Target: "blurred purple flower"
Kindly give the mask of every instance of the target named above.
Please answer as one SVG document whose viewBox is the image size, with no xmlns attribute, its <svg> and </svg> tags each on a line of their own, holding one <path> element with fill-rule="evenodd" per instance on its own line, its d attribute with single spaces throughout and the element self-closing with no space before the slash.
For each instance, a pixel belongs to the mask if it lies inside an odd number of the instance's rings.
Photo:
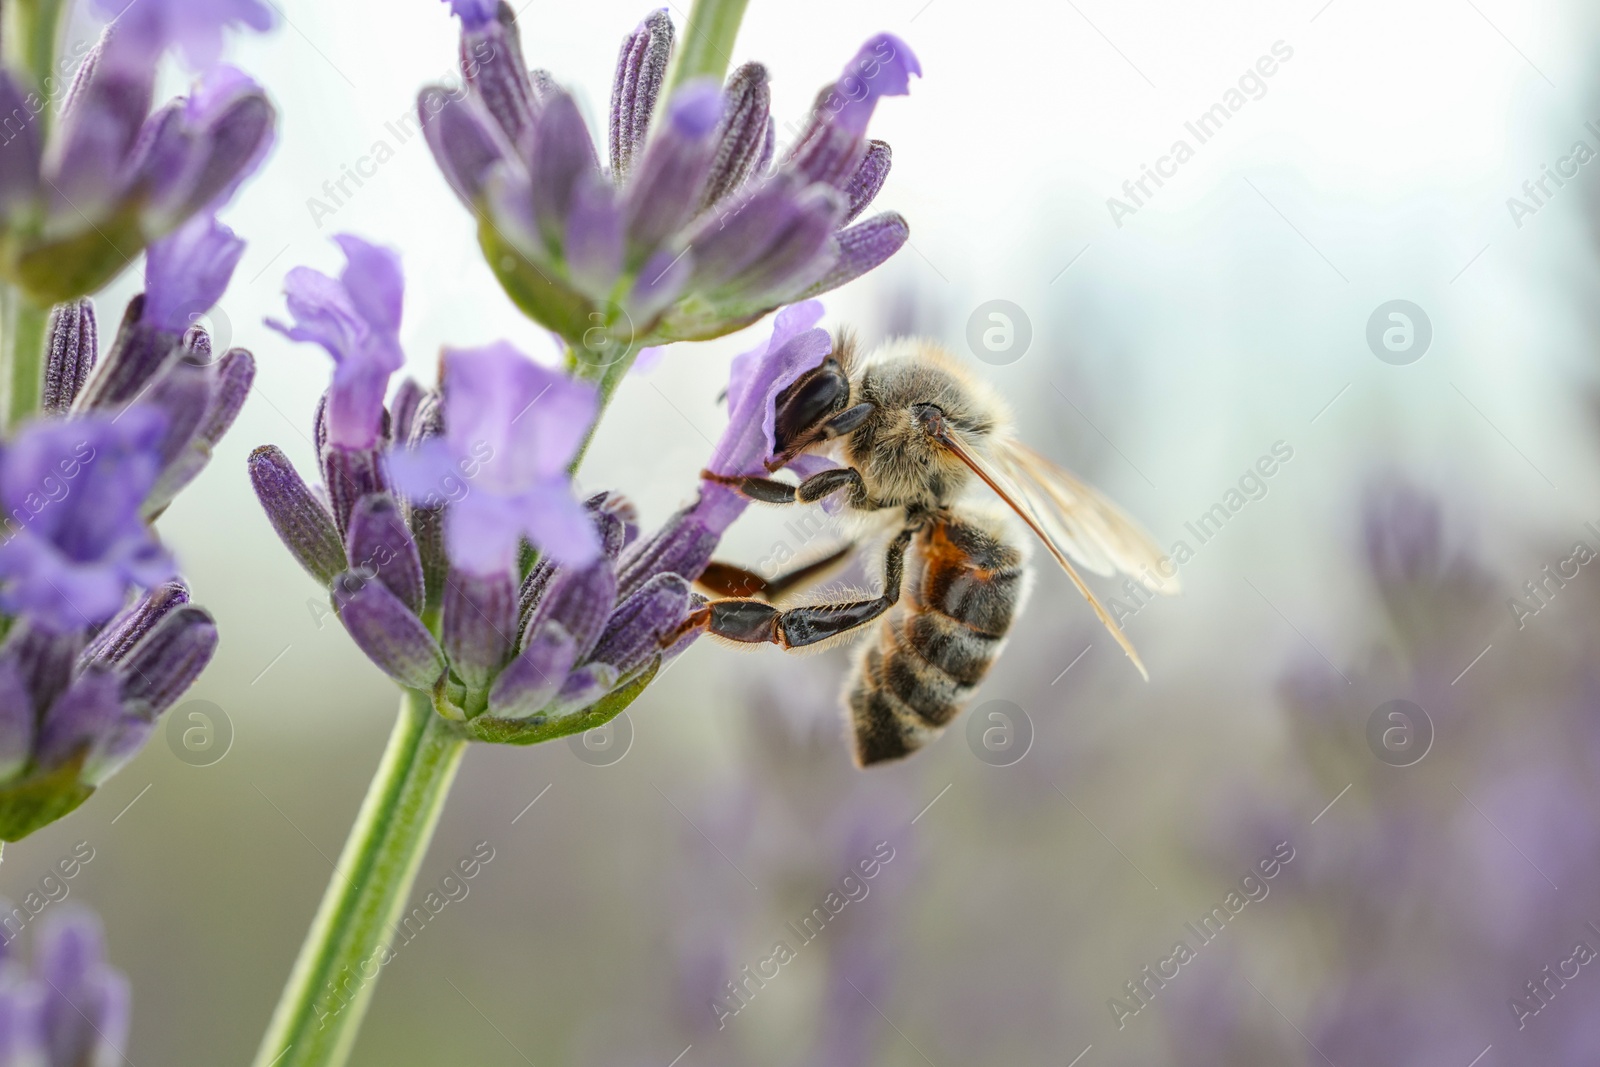
<svg viewBox="0 0 1600 1067">
<path fill-rule="evenodd" d="M 95 6 L 101 13 L 116 20 L 115 24 L 124 43 L 119 52 L 121 60 L 131 63 L 142 62 L 153 65 L 167 47 L 173 47 L 193 70 L 211 66 L 221 54 L 224 34 L 231 26 L 242 25 L 258 31 L 270 29 L 273 23 L 271 8 L 259 0 L 118 0 L 95 0 Z"/>
<path fill-rule="evenodd" d="M 371 449 L 382 435 L 383 400 L 389 378 L 405 361 L 398 337 L 402 311 L 403 281 L 397 253 L 349 234 L 333 237 L 346 256 L 346 265 L 337 280 L 308 267 L 294 267 L 285 278 L 286 303 L 295 321 L 292 326 L 271 318 L 266 324 L 293 340 L 320 344 L 336 362 L 327 404 L 328 443 L 342 448 Z"/>
<path fill-rule="evenodd" d="M 181 335 L 195 319 L 216 304 L 224 291 L 244 251 L 245 242 L 210 215 L 197 215 L 170 235 L 151 244 L 147 251 L 145 300 L 142 320 L 170 333 Z"/>
<path fill-rule="evenodd" d="M 115 417 L 92 415 L 69 420 L 51 419 L 29 423 L 0 451 L 0 500 L 13 531 L 0 548 L 0 606 L 56 630 L 78 629 L 103 621 L 122 607 L 130 586 L 151 587 L 173 575 L 174 562 L 141 519 L 141 507 L 160 470 L 166 419 L 158 412 L 142 406 L 126 409 Z"/>
<path fill-rule="evenodd" d="M 444 432 L 410 449 L 397 449 L 388 454 L 392 479 L 401 493 L 422 506 L 456 496 L 446 516 L 446 548 L 454 564 L 483 577 L 510 572 L 516 563 L 520 539 L 524 537 L 559 562 L 578 566 L 595 560 L 601 549 L 592 523 L 582 506 L 572 497 L 567 469 L 596 417 L 598 399 L 594 388 L 539 365 L 505 341 L 478 349 L 446 349 L 441 361 Z M 452 494 L 457 485 L 465 485 L 464 493 Z"/>
</svg>

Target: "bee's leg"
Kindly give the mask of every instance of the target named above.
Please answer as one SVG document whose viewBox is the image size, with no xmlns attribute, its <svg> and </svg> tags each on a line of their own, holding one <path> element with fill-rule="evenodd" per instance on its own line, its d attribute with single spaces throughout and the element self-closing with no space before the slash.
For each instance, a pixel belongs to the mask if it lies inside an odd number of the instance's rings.
<svg viewBox="0 0 1600 1067">
<path fill-rule="evenodd" d="M 854 552 L 854 544 L 847 544 L 828 556 L 769 579 L 735 565 L 714 561 L 710 562 L 697 580 L 698 584 L 723 597 L 760 598 L 770 602 L 797 588 L 818 580 Z"/>
<path fill-rule="evenodd" d="M 851 506 L 864 507 L 866 500 L 865 486 L 859 471 L 846 467 L 822 471 L 804 480 L 797 485 L 773 479 L 752 476 L 726 476 L 707 471 L 702 472 L 703 479 L 731 487 L 742 495 L 759 502 L 780 504 L 795 503 L 814 503 L 841 489 L 848 488 Z"/>
<path fill-rule="evenodd" d="M 880 616 L 899 600 L 904 570 L 904 556 L 915 530 L 908 526 L 888 546 L 884 567 L 884 593 L 877 598 L 843 603 L 811 605 L 783 610 L 757 600 L 727 599 L 710 601 L 693 612 L 677 632 L 662 640 L 669 645 L 691 630 L 702 629 L 717 637 L 741 643 L 772 643 L 787 649 L 815 644 L 866 624 Z"/>
</svg>

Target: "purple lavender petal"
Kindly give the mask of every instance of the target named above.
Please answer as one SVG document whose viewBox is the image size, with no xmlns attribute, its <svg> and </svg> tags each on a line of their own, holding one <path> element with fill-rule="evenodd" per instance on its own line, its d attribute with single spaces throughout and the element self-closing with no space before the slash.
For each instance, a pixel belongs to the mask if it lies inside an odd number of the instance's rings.
<svg viewBox="0 0 1600 1067">
<path fill-rule="evenodd" d="M 47 1063 L 43 1026 L 44 991 L 41 984 L 27 979 L 15 963 L 0 971 L 0 1063 L 15 1064 L 34 1064 Z M 11 914 L 10 901 L 0 901 L 0 908 Z"/>
<path fill-rule="evenodd" d="M 14 528 L 11 537 L 0 546 L 0 606 L 12 613 L 24 613 L 55 629 L 75 629 L 103 621 L 122 607 L 129 586 L 151 586 L 172 576 L 173 561 L 140 519 L 140 507 L 155 481 L 166 422 L 159 412 L 139 404 L 113 419 L 98 415 L 62 420 L 39 420 L 25 425 L 0 456 L 0 504 Z"/>
<path fill-rule="evenodd" d="M 578 657 L 572 637 L 553 625 L 536 635 L 496 678 L 488 696 L 488 710 L 491 715 L 504 718 L 524 718 L 539 712 L 557 695 Z"/>
<path fill-rule="evenodd" d="M 357 450 L 374 448 L 382 434 L 384 411 L 383 400 L 389 376 L 403 365 L 404 357 L 398 335 L 403 294 L 403 281 L 396 253 L 348 234 L 335 237 L 346 257 L 346 266 L 337 280 L 304 266 L 291 269 L 285 280 L 286 303 L 295 320 L 293 327 L 269 318 L 266 324 L 293 340 L 317 343 L 336 361 L 327 407 L 328 441 L 331 445 Z"/>
<path fill-rule="evenodd" d="M 121 694 L 123 683 L 121 677 L 112 670 L 94 667 L 79 675 L 68 689 L 51 705 L 40 728 L 36 756 L 40 766 L 49 769 L 61 766 L 82 753 L 86 754 L 85 769 L 92 763 L 94 750 L 116 733 L 126 715 Z"/>
<path fill-rule="evenodd" d="M 761 473 L 775 446 L 775 396 L 803 374 L 819 365 L 833 347 L 828 333 L 814 326 L 824 313 L 821 303 L 811 300 L 782 310 L 775 318 L 773 334 L 767 344 L 737 357 L 731 370 L 728 400 L 730 424 L 719 441 L 708 468 L 726 476 Z"/>
<path fill-rule="evenodd" d="M 721 89 L 703 78 L 680 88 L 668 102 L 666 119 L 648 140 L 637 168 L 624 187 L 624 216 L 630 263 L 640 264 L 689 221 L 699 207 L 716 146 L 712 136 L 724 110 Z"/>
<path fill-rule="evenodd" d="M 212 368 L 192 365 L 180 361 L 173 364 L 147 389 L 140 404 L 159 411 L 165 416 L 165 427 L 157 449 L 160 467 L 164 470 L 183 452 L 206 415 L 212 396 L 215 375 Z M 152 494 L 146 497 L 145 507 L 147 515 L 152 503 L 161 504 Z"/>
<path fill-rule="evenodd" d="M 89 377 L 98 356 L 97 327 L 92 301 L 85 298 L 57 305 L 52 311 L 49 329 L 48 351 L 41 407 L 44 412 L 51 414 L 63 413 L 70 408 Z"/>
<path fill-rule="evenodd" d="M 518 143 L 530 124 L 537 107 L 512 8 L 502 0 L 498 5 L 482 3 L 468 15 L 462 15 L 462 34 L 459 51 L 459 61 L 464 77 L 511 142 Z M 482 8 L 493 9 L 486 18 Z"/>
<path fill-rule="evenodd" d="M 620 605 L 609 619 L 605 630 L 590 656 L 591 662 L 608 664 L 624 677 L 643 666 L 661 652 L 661 640 L 679 626 L 687 616 L 692 594 L 688 582 L 676 573 L 657 574 Z"/>
<path fill-rule="evenodd" d="M 767 69 L 760 64 L 751 62 L 741 66 L 728 81 L 725 92 L 725 110 L 715 137 L 717 147 L 701 201 L 702 210 L 707 208 L 739 188 L 753 173 L 765 150 L 770 122 L 770 90 Z"/>
<path fill-rule="evenodd" d="M 636 327 L 651 322 L 683 292 L 694 273 L 693 253 L 688 249 L 675 253 L 670 247 L 660 249 L 640 267 L 635 283 L 629 292 L 624 306 Z"/>
<path fill-rule="evenodd" d="M 453 14 L 462 20 L 464 26 L 475 29 L 496 18 L 497 0 L 445 0 L 450 4 Z"/>
<path fill-rule="evenodd" d="M 370 660 L 392 678 L 410 688 L 430 690 L 445 671 L 445 657 L 432 635 L 415 614 L 380 582 L 347 572 L 335 580 L 333 591 L 334 604 L 342 623 L 356 644 Z"/>
<path fill-rule="evenodd" d="M 567 216 L 577 190 L 599 177 L 599 166 L 590 134 L 572 97 L 560 90 L 545 102 L 530 131 L 526 152 L 533 217 L 543 239 L 552 250 L 558 250 L 567 229 Z"/>
<path fill-rule="evenodd" d="M 424 580 L 421 560 L 398 503 L 388 494 L 375 494 L 361 499 L 353 509 L 347 537 L 347 552 L 351 570 L 380 581 L 415 613 L 420 614 L 425 601 Z"/>
<path fill-rule="evenodd" d="M 614 666 L 604 663 L 590 663 L 575 669 L 568 675 L 555 698 L 546 708 L 546 714 L 552 719 L 557 719 L 589 706 L 612 690 L 617 684 L 621 676 Z"/>
<path fill-rule="evenodd" d="M 249 471 L 253 488 L 276 532 L 294 557 L 320 585 L 327 586 L 348 567 L 341 537 L 331 513 L 300 477 L 284 453 L 274 445 L 257 448 L 249 457 Z"/>
<path fill-rule="evenodd" d="M 839 232 L 836 236 L 838 252 L 834 265 L 800 295 L 811 298 L 833 290 L 876 268 L 901 248 L 909 238 L 909 227 L 905 219 L 897 213 L 888 211 Z"/>
<path fill-rule="evenodd" d="M 570 496 L 566 468 L 586 434 L 598 402 L 593 387 L 536 364 L 503 341 L 480 349 L 447 349 L 443 358 L 445 433 L 414 448 L 391 450 L 388 458 L 395 485 L 412 503 L 430 507 L 448 503 L 444 538 L 453 562 L 481 576 L 510 571 L 522 536 L 559 561 L 580 564 L 593 560 L 600 550 L 596 533 L 583 508 Z"/>
<path fill-rule="evenodd" d="M 191 685 L 209 662 L 216 649 L 218 638 L 215 622 L 205 610 L 189 603 L 169 611 L 121 661 L 124 680 L 122 694 L 124 700 L 142 702 L 153 715 L 165 710 Z"/>
<path fill-rule="evenodd" d="M 674 28 L 664 8 L 653 12 L 625 38 L 621 47 L 612 89 L 609 131 L 612 178 L 619 184 L 625 179 L 644 140 L 673 50 Z"/>
<path fill-rule="evenodd" d="M 168 236 L 148 246 L 146 263 L 146 297 L 141 320 L 161 330 L 182 335 L 194 320 L 215 305 L 225 289 L 246 245 L 234 232 L 211 217 L 197 216 Z"/>
<path fill-rule="evenodd" d="M 832 117 L 835 123 L 858 135 L 864 134 L 878 100 L 883 97 L 909 95 L 911 75 L 922 76 L 920 64 L 905 42 L 892 34 L 880 33 L 866 41 L 844 71 L 833 89 L 844 100 Z"/>
<path fill-rule="evenodd" d="M 471 690 L 483 689 L 513 651 L 517 625 L 517 588 L 510 573 L 484 577 L 458 570 L 452 571 L 447 579 L 443 597 L 441 629 L 443 642 L 452 670 Z"/>
<path fill-rule="evenodd" d="M 849 210 L 843 222 L 850 223 L 875 199 L 886 180 L 892 165 L 892 154 L 890 146 L 882 140 L 873 140 L 868 143 L 866 154 L 856 172 L 847 184 L 844 190 L 849 202 Z"/>
<path fill-rule="evenodd" d="M 469 209 L 476 210 L 485 193 L 490 172 L 497 165 L 516 158 L 516 152 L 482 102 L 472 95 L 463 96 L 440 86 L 428 86 L 419 93 L 417 109 L 426 140 L 440 169 L 453 190 Z"/>
<path fill-rule="evenodd" d="M 258 0 L 141 0 L 136 4 L 127 4 L 119 0 L 96 0 L 95 6 L 107 17 L 116 19 L 119 37 L 120 54 L 125 62 L 153 64 L 163 50 L 172 45 L 193 69 L 204 69 L 213 66 L 221 53 L 224 33 L 230 26 L 243 25 L 260 32 L 272 28 L 272 9 Z"/>
</svg>

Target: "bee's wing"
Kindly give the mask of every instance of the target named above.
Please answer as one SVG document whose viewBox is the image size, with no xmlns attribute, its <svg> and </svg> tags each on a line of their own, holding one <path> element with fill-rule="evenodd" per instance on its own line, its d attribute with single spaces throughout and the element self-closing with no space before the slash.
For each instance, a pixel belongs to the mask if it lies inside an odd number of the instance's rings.
<svg viewBox="0 0 1600 1067">
<path fill-rule="evenodd" d="M 1130 517 L 1099 492 L 1018 440 L 1007 438 L 994 442 L 992 450 L 996 464 L 1035 512 L 1035 516 L 1066 553 L 1093 572 L 1106 575 L 1116 572 L 1127 574 L 1151 591 L 1169 595 L 1180 591 L 1176 572 L 1169 578 L 1160 572 L 1165 556 L 1147 533 Z"/>
<path fill-rule="evenodd" d="M 1161 555 L 1131 521 L 1086 486 L 1018 443 L 1006 439 L 995 444 L 987 455 L 950 434 L 941 434 L 938 439 L 980 477 L 1037 535 L 1112 636 L 1145 678 L 1149 676 L 1135 649 L 1068 558 L 1078 558 L 1095 571 L 1108 574 L 1118 567 L 1136 573 L 1120 562 L 1130 558 L 1127 548 L 1106 535 L 1122 528 L 1137 536 L 1128 542 L 1143 545 L 1153 561 Z M 1039 471 L 1064 477 L 1069 484 L 1058 484 L 1060 478 L 1040 476 Z"/>
</svg>

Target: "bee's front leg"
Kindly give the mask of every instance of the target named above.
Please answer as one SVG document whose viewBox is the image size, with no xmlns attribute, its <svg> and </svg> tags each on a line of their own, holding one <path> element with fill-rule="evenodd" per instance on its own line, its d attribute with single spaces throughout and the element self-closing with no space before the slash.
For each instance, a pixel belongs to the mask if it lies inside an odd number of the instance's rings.
<svg viewBox="0 0 1600 1067">
<path fill-rule="evenodd" d="M 748 498 L 759 502 L 780 504 L 817 502 L 837 491 L 848 488 L 850 505 L 859 508 L 866 505 L 865 485 L 859 472 L 853 468 L 845 467 L 822 471 L 796 484 L 755 476 L 726 476 L 703 470 L 701 476 L 705 480 L 730 487 Z"/>
<path fill-rule="evenodd" d="M 722 639 L 740 643 L 772 643 L 788 650 L 819 643 L 866 624 L 884 613 L 898 601 L 902 586 L 905 553 L 916 529 L 908 527 L 900 532 L 889 546 L 885 557 L 883 594 L 877 598 L 832 604 L 818 604 L 782 610 L 762 601 L 742 599 L 722 599 L 710 601 L 694 611 L 674 633 L 663 639 L 663 646 L 669 646 L 691 631 L 699 629 Z"/>
</svg>

